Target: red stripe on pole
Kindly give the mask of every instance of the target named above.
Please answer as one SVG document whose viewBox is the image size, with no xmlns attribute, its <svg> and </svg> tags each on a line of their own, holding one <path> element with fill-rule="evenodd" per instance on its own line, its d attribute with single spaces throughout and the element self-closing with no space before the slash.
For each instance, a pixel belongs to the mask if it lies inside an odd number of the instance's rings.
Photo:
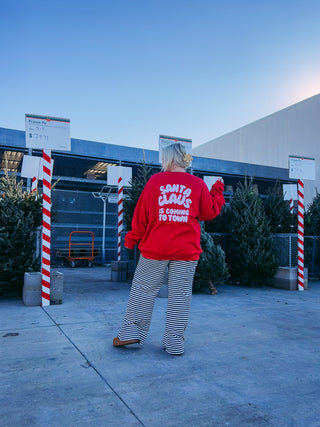
<svg viewBox="0 0 320 427">
<path fill-rule="evenodd" d="M 37 190 L 37 177 L 34 176 L 32 179 L 31 192 L 31 193 L 35 193 Z"/>
<path fill-rule="evenodd" d="M 51 172 L 49 168 L 45 166 L 43 166 L 43 172 L 48 175 L 51 175 Z"/>
<path fill-rule="evenodd" d="M 51 224 L 47 223 L 48 222 L 43 222 L 43 224 L 42 224 L 44 228 L 46 228 L 49 232 L 51 229 Z"/>
<path fill-rule="evenodd" d="M 47 281 L 46 278 L 42 281 L 42 283 L 45 287 L 50 288 L 49 275 L 47 278 Z"/>
<path fill-rule="evenodd" d="M 49 255 L 51 254 L 51 249 L 43 245 L 42 250 L 43 252 Z"/>
<path fill-rule="evenodd" d="M 46 276 L 50 276 L 50 271 L 45 269 L 46 268 L 42 268 L 41 273 Z"/>
<path fill-rule="evenodd" d="M 47 292 L 42 291 L 42 295 L 41 293 L 43 299 L 50 301 L 50 294 L 46 293 Z"/>
<path fill-rule="evenodd" d="M 43 179 L 43 185 L 45 189 L 45 187 L 50 190 L 51 190 L 51 183 L 45 179 Z"/>
<path fill-rule="evenodd" d="M 47 202 L 47 203 L 51 203 L 51 199 L 48 195 L 44 194 L 43 195 L 43 200 Z"/>
<path fill-rule="evenodd" d="M 50 237 L 45 234 L 43 234 L 43 240 L 44 240 L 49 243 L 51 242 L 51 241 Z"/>
<path fill-rule="evenodd" d="M 51 163 L 51 156 L 46 153 L 44 149 L 43 152 L 43 159 L 49 163 Z"/>
<path fill-rule="evenodd" d="M 45 208 L 43 206 L 43 213 L 50 218 L 51 218 L 51 212 Z"/>
</svg>

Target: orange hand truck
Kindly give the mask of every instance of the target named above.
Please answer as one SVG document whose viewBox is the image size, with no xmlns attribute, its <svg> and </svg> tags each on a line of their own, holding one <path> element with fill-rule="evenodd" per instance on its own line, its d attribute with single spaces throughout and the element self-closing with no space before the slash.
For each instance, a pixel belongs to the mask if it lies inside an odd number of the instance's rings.
<svg viewBox="0 0 320 427">
<path fill-rule="evenodd" d="M 75 267 L 75 260 L 88 260 L 88 266 L 91 267 L 94 260 L 95 251 L 94 248 L 94 233 L 90 231 L 72 231 L 69 236 L 69 250 L 67 260 L 71 263 L 71 267 Z M 77 240 L 75 240 L 76 235 L 91 235 L 91 242 L 89 239 L 85 242 L 80 242 Z M 72 239 L 73 236 L 73 241 Z"/>
</svg>

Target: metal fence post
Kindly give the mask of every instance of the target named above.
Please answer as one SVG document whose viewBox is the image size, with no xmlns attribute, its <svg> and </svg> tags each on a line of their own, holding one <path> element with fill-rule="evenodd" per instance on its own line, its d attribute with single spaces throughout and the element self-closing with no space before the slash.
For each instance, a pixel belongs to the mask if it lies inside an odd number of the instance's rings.
<svg viewBox="0 0 320 427">
<path fill-rule="evenodd" d="M 313 244 L 312 253 L 312 270 L 311 274 L 313 275 L 315 272 L 315 268 L 314 264 L 315 264 L 316 246 L 316 239 L 314 236 L 312 239 Z"/>
<path fill-rule="evenodd" d="M 292 266 L 292 242 L 291 235 L 289 235 L 289 268 L 293 267 Z"/>
</svg>

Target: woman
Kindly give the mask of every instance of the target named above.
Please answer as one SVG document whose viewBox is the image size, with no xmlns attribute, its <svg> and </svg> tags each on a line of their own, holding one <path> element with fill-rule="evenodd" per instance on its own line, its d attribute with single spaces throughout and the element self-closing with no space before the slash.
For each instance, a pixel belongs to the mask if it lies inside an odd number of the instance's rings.
<svg viewBox="0 0 320 427">
<path fill-rule="evenodd" d="M 203 180 L 185 172 L 193 157 L 185 152 L 185 147 L 177 142 L 164 148 L 162 156 L 163 172 L 157 173 L 150 178 L 143 191 L 136 206 L 132 222 L 132 230 L 128 232 L 125 238 L 125 247 L 132 250 L 138 242 L 141 255 L 134 276 L 126 312 L 118 336 L 114 338 L 113 343 L 115 347 L 136 343 L 143 344 L 148 333 L 155 299 L 163 281 L 168 267 L 168 302 L 163 347 L 171 355 L 182 355 L 184 351 L 184 332 L 188 323 L 192 292 L 192 283 L 199 256 L 202 251 L 200 245 L 200 226 L 199 221 L 209 221 L 218 215 L 225 203 L 223 195 L 224 184 L 222 180 L 215 183 L 209 191 Z"/>
</svg>

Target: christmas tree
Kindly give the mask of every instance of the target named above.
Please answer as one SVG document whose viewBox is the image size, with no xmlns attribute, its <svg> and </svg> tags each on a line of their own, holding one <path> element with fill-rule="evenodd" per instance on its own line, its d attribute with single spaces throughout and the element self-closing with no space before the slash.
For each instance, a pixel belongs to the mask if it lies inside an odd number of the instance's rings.
<svg viewBox="0 0 320 427">
<path fill-rule="evenodd" d="M 290 203 L 288 200 L 284 200 L 282 188 L 280 185 L 276 184 L 273 188 L 268 190 L 267 196 L 264 200 L 264 205 L 266 216 L 269 221 L 270 229 L 272 233 L 291 233 L 296 232 L 296 214 L 294 217 L 290 212 Z"/>
<path fill-rule="evenodd" d="M 127 231 L 131 230 L 131 224 L 135 208 L 137 204 L 139 198 L 149 178 L 153 175 L 155 171 L 142 160 L 138 168 L 137 174 L 131 181 L 131 186 L 128 191 L 123 203 L 124 217 L 124 224 Z"/>
<path fill-rule="evenodd" d="M 41 201 L 37 200 L 35 196 L 22 191 L 22 181 L 17 182 L 15 175 L 6 175 L 0 179 L 0 269 L 1 273 L 0 280 L 0 295 L 21 296 L 22 294 L 24 272 L 30 271 L 34 271 L 38 265 L 34 258 L 34 254 L 36 241 L 36 229 L 41 223 L 42 214 Z"/>
<path fill-rule="evenodd" d="M 308 206 L 307 211 L 305 215 L 305 234 L 308 235 L 313 235 L 320 236 L 320 193 L 317 192 L 316 196 L 314 197 L 312 201 Z"/>
<path fill-rule="evenodd" d="M 228 229 L 229 225 L 229 207 L 225 204 L 222 208 L 221 212 L 217 217 L 210 221 L 206 221 L 205 224 L 205 229 L 207 232 L 216 233 L 226 233 Z"/>
<path fill-rule="evenodd" d="M 265 284 L 273 278 L 277 268 L 277 261 L 273 245 L 272 235 L 264 209 L 263 204 L 257 193 L 253 191 L 253 187 L 252 182 L 245 181 L 244 185 L 239 183 L 230 206 L 230 213 L 229 236 L 227 243 L 227 260 L 230 267 L 230 271 L 232 279 L 243 284 L 248 284 L 253 286 L 258 285 Z"/>
<path fill-rule="evenodd" d="M 203 224 L 201 224 L 201 247 L 203 251 L 201 254 L 196 270 L 193 283 L 193 291 L 200 291 L 205 289 L 209 289 L 211 294 L 217 293 L 216 285 L 221 283 L 227 279 L 229 275 L 227 266 L 225 260 L 225 253 L 219 245 L 215 245 L 212 236 L 206 232 Z"/>
</svg>

